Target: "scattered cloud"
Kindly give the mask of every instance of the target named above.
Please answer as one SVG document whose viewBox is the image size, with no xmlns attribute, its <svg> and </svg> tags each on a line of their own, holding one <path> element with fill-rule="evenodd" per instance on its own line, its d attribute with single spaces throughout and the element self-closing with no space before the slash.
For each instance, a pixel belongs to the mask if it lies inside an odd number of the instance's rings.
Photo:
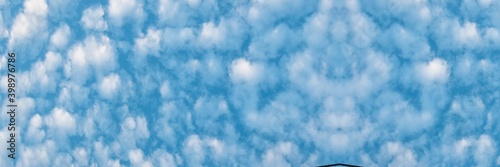
<svg viewBox="0 0 500 167">
<path fill-rule="evenodd" d="M 33 0 L 10 2 L 0 1 L 0 35 L 1 50 L 0 71 L 8 73 L 9 52 L 16 52 L 17 139 L 16 166 L 267 166 L 313 166 L 335 163 L 346 163 L 365 166 L 500 166 L 500 139 L 499 106 L 500 68 L 497 55 L 500 40 L 499 2 L 488 0 L 453 2 L 414 0 L 351 1 L 306 0 L 248 0 L 244 1 L 188 0 L 111 0 L 103 3 Z M 7 141 L 9 132 L 5 124 L 0 131 L 0 140 Z M 8 78 L 3 74 L 1 91 L 8 92 Z M 0 122 L 10 122 L 10 115 L 0 114 Z M 2 156 L 0 164 L 13 164 L 8 157 Z M 7 110 L 8 98 L 2 98 L 3 110 Z M 9 150 L 1 149 L 0 153 L 5 156 Z"/>
</svg>

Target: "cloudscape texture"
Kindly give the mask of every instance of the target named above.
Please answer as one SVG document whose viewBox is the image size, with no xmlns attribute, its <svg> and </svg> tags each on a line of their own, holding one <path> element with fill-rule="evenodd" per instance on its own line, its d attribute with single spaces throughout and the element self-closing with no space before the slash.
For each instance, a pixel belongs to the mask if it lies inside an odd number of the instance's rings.
<svg viewBox="0 0 500 167">
<path fill-rule="evenodd" d="M 490 0 L 382 0 L 378 1 L 336 0 L 116 0 L 103 1 L 37 0 L 16 1 L 0 0 L 0 62 L 2 102 L 0 118 L 1 166 L 35 167 L 68 166 L 135 166 L 139 167 L 208 166 L 312 166 L 339 163 L 367 166 L 500 166 L 500 38 L 500 1 Z M 16 53 L 17 103 L 16 128 L 16 160 L 9 159 L 5 141 L 9 140 L 7 105 L 7 55 L 10 51 Z"/>
</svg>

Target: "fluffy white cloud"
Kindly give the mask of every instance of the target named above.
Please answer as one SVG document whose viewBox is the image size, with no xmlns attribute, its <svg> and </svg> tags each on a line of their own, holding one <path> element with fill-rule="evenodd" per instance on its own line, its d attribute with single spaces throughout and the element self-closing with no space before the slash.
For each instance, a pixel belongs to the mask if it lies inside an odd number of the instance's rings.
<svg viewBox="0 0 500 167">
<path fill-rule="evenodd" d="M 119 75 L 114 73 L 111 73 L 102 79 L 99 84 L 99 92 L 102 97 L 110 100 L 116 98 L 114 98 L 121 89 L 121 86 L 122 82 Z"/>
<path fill-rule="evenodd" d="M 277 95 L 276 99 L 273 99 L 270 103 L 263 107 L 261 111 L 246 111 L 244 115 L 244 122 L 246 126 L 258 132 L 266 134 L 280 134 L 285 135 L 290 130 L 296 128 L 302 128 L 300 123 L 304 116 L 296 105 L 302 100 L 295 92 L 284 92 Z"/>
<path fill-rule="evenodd" d="M 377 123 L 383 128 L 390 129 L 392 135 L 403 136 L 414 135 L 419 133 L 426 129 L 428 129 L 434 125 L 436 120 L 433 112 L 428 111 L 424 110 L 420 111 L 406 99 L 400 94 L 396 92 L 388 91 L 384 91 L 377 97 L 378 101 L 376 105 L 382 105 L 377 110 Z"/>
<path fill-rule="evenodd" d="M 159 18 L 160 21 L 164 24 L 172 26 L 183 26 L 188 22 L 189 14 L 184 11 L 185 10 L 183 5 L 181 2 L 174 0 L 159 0 L 158 3 L 158 11 L 157 11 Z"/>
<path fill-rule="evenodd" d="M 215 15 L 218 11 L 218 1 L 212 0 L 206 0 L 202 1 L 198 0 L 189 0 L 185 1 L 175 0 L 159 0 L 157 6 L 155 8 L 158 16 L 159 22 L 161 26 L 176 27 L 185 27 L 192 26 L 196 24 L 197 19 L 204 21 L 214 18 Z"/>
<path fill-rule="evenodd" d="M 8 46 L 9 50 L 19 50 L 17 54 L 39 55 L 39 53 L 42 48 L 44 41 L 48 36 L 47 27 L 47 21 L 46 19 L 48 8 L 45 0 L 28 0 L 24 2 L 24 7 L 23 12 L 18 14 L 12 24 L 8 42 Z M 37 56 L 29 56 L 27 60 L 31 60 Z"/>
<path fill-rule="evenodd" d="M 160 46 L 160 42 L 162 34 L 162 31 L 156 30 L 151 28 L 147 30 L 147 34 L 145 35 L 141 34 L 140 37 L 135 39 L 134 51 L 136 55 L 141 56 L 149 55 L 153 55 L 157 56 L 159 54 Z"/>
<path fill-rule="evenodd" d="M 81 105 L 85 105 L 88 103 L 89 99 L 89 95 L 90 89 L 86 87 L 76 84 L 73 82 L 62 82 L 61 84 L 60 82 L 61 88 L 57 97 L 57 104 L 58 104 L 64 107 L 64 108 L 73 109 Z"/>
<path fill-rule="evenodd" d="M 299 32 L 294 31 L 290 29 L 290 27 L 284 24 L 281 24 L 277 26 L 262 34 L 255 34 L 259 36 L 253 38 L 248 50 L 250 56 L 265 60 L 275 58 L 281 56 L 287 52 L 287 51 L 291 51 L 295 49 L 300 41 L 301 40 L 295 37 L 300 35 Z"/>
<path fill-rule="evenodd" d="M 226 27 L 216 27 L 216 25 L 212 22 L 207 22 L 209 23 L 204 23 L 203 26 L 200 36 L 200 40 L 205 43 L 212 44 L 216 44 L 222 42 L 225 38 L 226 30 L 224 28 Z"/>
<path fill-rule="evenodd" d="M 74 148 L 74 150 L 72 152 L 72 156 L 76 165 L 84 166 L 88 166 L 89 160 L 89 153 L 86 149 L 81 147 L 76 147 L 78 148 Z"/>
<path fill-rule="evenodd" d="M 130 149 L 134 149 L 137 148 L 137 145 L 141 145 L 145 144 L 139 141 L 146 140 L 150 137 L 150 133 L 148 127 L 148 123 L 146 119 L 144 117 L 140 116 L 134 118 L 129 116 L 125 118 L 122 122 L 120 126 L 121 128 L 120 133 L 118 136 L 118 141 L 123 152 L 127 153 Z"/>
<path fill-rule="evenodd" d="M 447 62 L 444 60 L 439 58 L 435 58 L 428 62 L 429 63 L 421 64 L 417 65 L 415 69 L 418 76 L 420 80 L 418 81 L 424 84 L 441 84 L 446 83 L 450 74 L 450 71 Z"/>
<path fill-rule="evenodd" d="M 142 22 L 142 20 L 145 14 L 142 8 L 143 4 L 139 1 L 133 0 L 111 0 L 109 1 L 108 10 L 109 16 L 112 24 L 116 25 L 117 26 L 121 26 L 125 23 L 130 19 L 131 19 L 135 22 Z"/>
<path fill-rule="evenodd" d="M 175 135 L 175 134 L 183 129 L 183 127 L 187 121 L 187 117 L 186 113 L 180 112 L 180 110 L 176 103 L 175 103 L 171 101 L 167 102 L 164 102 L 160 107 L 158 111 L 161 115 L 158 119 L 158 120 L 154 122 L 152 126 L 154 126 L 156 136 L 163 141 L 169 144 L 175 144 L 176 142 L 180 137 Z M 178 123 L 177 119 L 182 119 L 183 121 Z"/>
<path fill-rule="evenodd" d="M 68 25 L 66 24 L 62 24 L 52 35 L 50 38 L 51 44 L 53 47 L 61 49 L 61 48 L 65 47 L 69 40 L 70 39 L 71 31 Z"/>
<path fill-rule="evenodd" d="M 39 86 L 32 90 L 32 92 L 40 92 L 42 95 L 49 92 L 53 92 L 56 90 L 59 79 L 60 74 L 56 71 L 60 69 L 62 63 L 62 59 L 60 54 L 55 52 L 47 52 L 45 56 L 45 60 L 34 63 L 29 74 L 30 85 L 35 85 Z"/>
<path fill-rule="evenodd" d="M 110 156 L 111 152 L 110 148 L 101 141 L 98 141 L 93 143 L 93 153 L 95 154 L 94 159 L 98 161 L 97 162 L 93 162 L 91 166 L 105 166 L 116 167 L 120 167 L 121 165 L 120 161 L 117 159 L 112 159 Z"/>
<path fill-rule="evenodd" d="M 176 166 L 181 164 L 176 164 L 176 160 L 173 155 L 169 153 L 162 149 L 156 149 L 150 157 L 154 160 L 152 160 L 154 165 L 157 166 Z"/>
<path fill-rule="evenodd" d="M 478 31 L 477 32 L 476 23 L 466 22 L 461 26 L 457 26 L 454 31 L 455 37 L 454 35 L 455 38 L 460 44 L 468 46 L 474 46 L 478 44 L 480 42 L 481 38 Z"/>
<path fill-rule="evenodd" d="M 153 166 L 151 162 L 147 160 L 144 159 L 144 156 L 142 150 L 138 149 L 134 149 L 129 151 L 128 156 L 132 165 L 132 166 L 137 167 L 151 167 Z"/>
<path fill-rule="evenodd" d="M 294 164 L 298 164 L 295 162 L 300 162 L 300 160 L 298 156 L 298 150 L 296 145 L 292 143 L 288 142 L 279 142 L 274 147 L 267 150 L 264 154 L 262 160 L 263 158 L 262 166 L 269 167 L 273 166 L 280 167 L 284 167 L 291 166 Z"/>
<path fill-rule="evenodd" d="M 41 141 L 45 138 L 45 132 L 42 128 L 43 122 L 42 117 L 38 114 L 34 114 L 36 115 L 32 116 L 29 122 L 29 125 L 27 129 L 26 138 L 25 140 L 30 142 L 37 143 Z"/>
<path fill-rule="evenodd" d="M 416 33 L 419 33 L 414 31 L 408 27 L 399 24 L 393 24 L 386 30 L 382 33 L 380 42 L 388 45 L 381 46 L 385 49 L 398 52 L 401 52 L 400 56 L 404 58 L 410 59 L 417 60 L 428 57 L 432 55 L 430 46 L 429 45 L 424 37 Z"/>
<path fill-rule="evenodd" d="M 262 79 L 264 68 L 263 66 L 257 63 L 252 63 L 247 60 L 243 58 L 239 58 L 239 59 L 234 60 L 231 65 L 231 69 L 230 76 L 233 82 L 237 83 L 256 84 Z"/>
<path fill-rule="evenodd" d="M 47 134 L 51 136 L 56 139 L 57 142 L 65 142 L 66 138 L 76 133 L 76 127 L 77 121 L 74 115 L 61 108 L 54 108 L 51 112 L 50 114 L 45 116 L 43 121 L 47 126 L 49 128 Z"/>
<path fill-rule="evenodd" d="M 160 86 L 160 94 L 162 98 L 166 98 L 172 96 L 173 91 L 172 93 L 172 91 L 168 80 L 167 80 L 163 82 L 162 83 Z"/>
<path fill-rule="evenodd" d="M 231 19 L 221 18 L 219 22 L 211 22 L 213 21 L 203 23 L 199 35 L 198 41 L 200 46 L 210 49 L 211 48 L 226 50 L 233 50 L 240 49 L 242 42 L 243 44 L 244 32 L 245 28 L 241 20 L 235 18 Z"/>
<path fill-rule="evenodd" d="M 98 6 L 94 7 L 88 8 L 83 11 L 83 14 L 80 21 L 85 29 L 90 30 L 102 31 L 107 30 L 108 26 L 106 21 L 103 19 L 104 13 L 102 6 Z"/>
<path fill-rule="evenodd" d="M 56 152 L 60 143 L 56 143 L 55 141 L 51 140 L 47 140 L 42 144 L 29 147 L 22 147 L 20 148 L 18 153 L 23 155 L 19 157 L 19 159 L 16 165 L 29 167 L 40 166 L 51 166 L 56 164 L 53 161 L 52 157 L 56 156 Z"/>
<path fill-rule="evenodd" d="M 496 148 L 496 142 L 488 135 L 483 135 L 476 137 L 465 137 L 461 139 L 454 141 L 451 152 L 452 157 L 456 164 L 462 164 L 466 163 L 473 158 L 473 159 L 478 166 L 491 166 L 494 162 L 495 156 L 497 151 Z"/>
<path fill-rule="evenodd" d="M 190 135 L 186 140 L 184 143 L 184 147 L 183 151 L 185 155 L 185 156 L 189 158 L 187 163 L 192 166 L 198 166 L 202 164 L 202 163 L 205 159 L 206 154 L 204 150 L 204 147 L 203 142 L 198 135 Z"/>
<path fill-rule="evenodd" d="M 206 159 L 210 158 L 214 158 L 214 160 L 221 160 L 221 158 L 225 158 L 226 152 L 225 143 L 215 138 L 208 137 L 200 138 L 200 136 L 194 134 L 187 137 L 183 143 L 183 148 L 182 150 L 185 157 L 188 165 L 197 166 L 201 165 Z"/>
<path fill-rule="evenodd" d="M 117 67 L 116 61 L 115 50 L 110 40 L 107 36 L 91 36 L 86 38 L 83 42 L 75 43 L 68 52 L 68 59 L 64 67 L 64 71 L 67 78 L 70 78 L 77 83 L 81 84 L 86 82 L 93 71 L 98 79 Z"/>
<path fill-rule="evenodd" d="M 383 152 L 380 156 L 389 161 L 388 166 L 395 166 L 393 167 L 400 166 L 419 166 L 417 161 L 418 161 L 417 157 L 414 152 L 414 151 L 404 146 L 402 143 L 398 142 L 386 142 L 382 147 Z"/>
<path fill-rule="evenodd" d="M 487 166 L 491 165 L 493 161 L 497 151 L 496 148 L 496 142 L 488 135 L 482 135 L 477 139 L 476 148 L 474 154 L 474 158 L 478 166 Z"/>
</svg>

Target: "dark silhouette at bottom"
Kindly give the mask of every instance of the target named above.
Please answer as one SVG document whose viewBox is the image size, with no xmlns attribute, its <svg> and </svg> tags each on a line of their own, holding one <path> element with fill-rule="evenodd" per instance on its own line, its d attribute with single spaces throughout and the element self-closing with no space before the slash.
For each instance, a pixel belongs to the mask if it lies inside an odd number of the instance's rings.
<svg viewBox="0 0 500 167">
<path fill-rule="evenodd" d="M 352 167 L 362 167 L 360 166 L 347 164 L 337 163 L 336 164 L 332 164 L 319 166 L 317 167 L 328 167 L 337 166 Z"/>
</svg>

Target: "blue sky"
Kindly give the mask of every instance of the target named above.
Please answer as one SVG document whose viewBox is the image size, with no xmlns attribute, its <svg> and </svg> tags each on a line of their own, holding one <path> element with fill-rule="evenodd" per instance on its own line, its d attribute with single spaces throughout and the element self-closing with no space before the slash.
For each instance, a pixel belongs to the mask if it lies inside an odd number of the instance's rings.
<svg viewBox="0 0 500 167">
<path fill-rule="evenodd" d="M 441 0 L 392 0 L 370 1 L 346 0 L 333 1 L 325 0 L 121 0 L 99 1 L 39 0 L 14 1 L 0 0 L 0 65 L 2 92 L 7 92 L 7 53 L 15 52 L 17 56 L 17 142 L 15 162 L 7 157 L 8 150 L 0 149 L 2 166 L 252 166 L 311 166 L 335 163 L 344 163 L 367 166 L 500 166 L 500 90 L 500 1 L 486 0 L 445 1 Z M 0 142 L 9 140 L 7 126 L 10 116 L 1 113 Z M 7 111 L 7 99 L 2 95 L 2 111 Z"/>
</svg>

